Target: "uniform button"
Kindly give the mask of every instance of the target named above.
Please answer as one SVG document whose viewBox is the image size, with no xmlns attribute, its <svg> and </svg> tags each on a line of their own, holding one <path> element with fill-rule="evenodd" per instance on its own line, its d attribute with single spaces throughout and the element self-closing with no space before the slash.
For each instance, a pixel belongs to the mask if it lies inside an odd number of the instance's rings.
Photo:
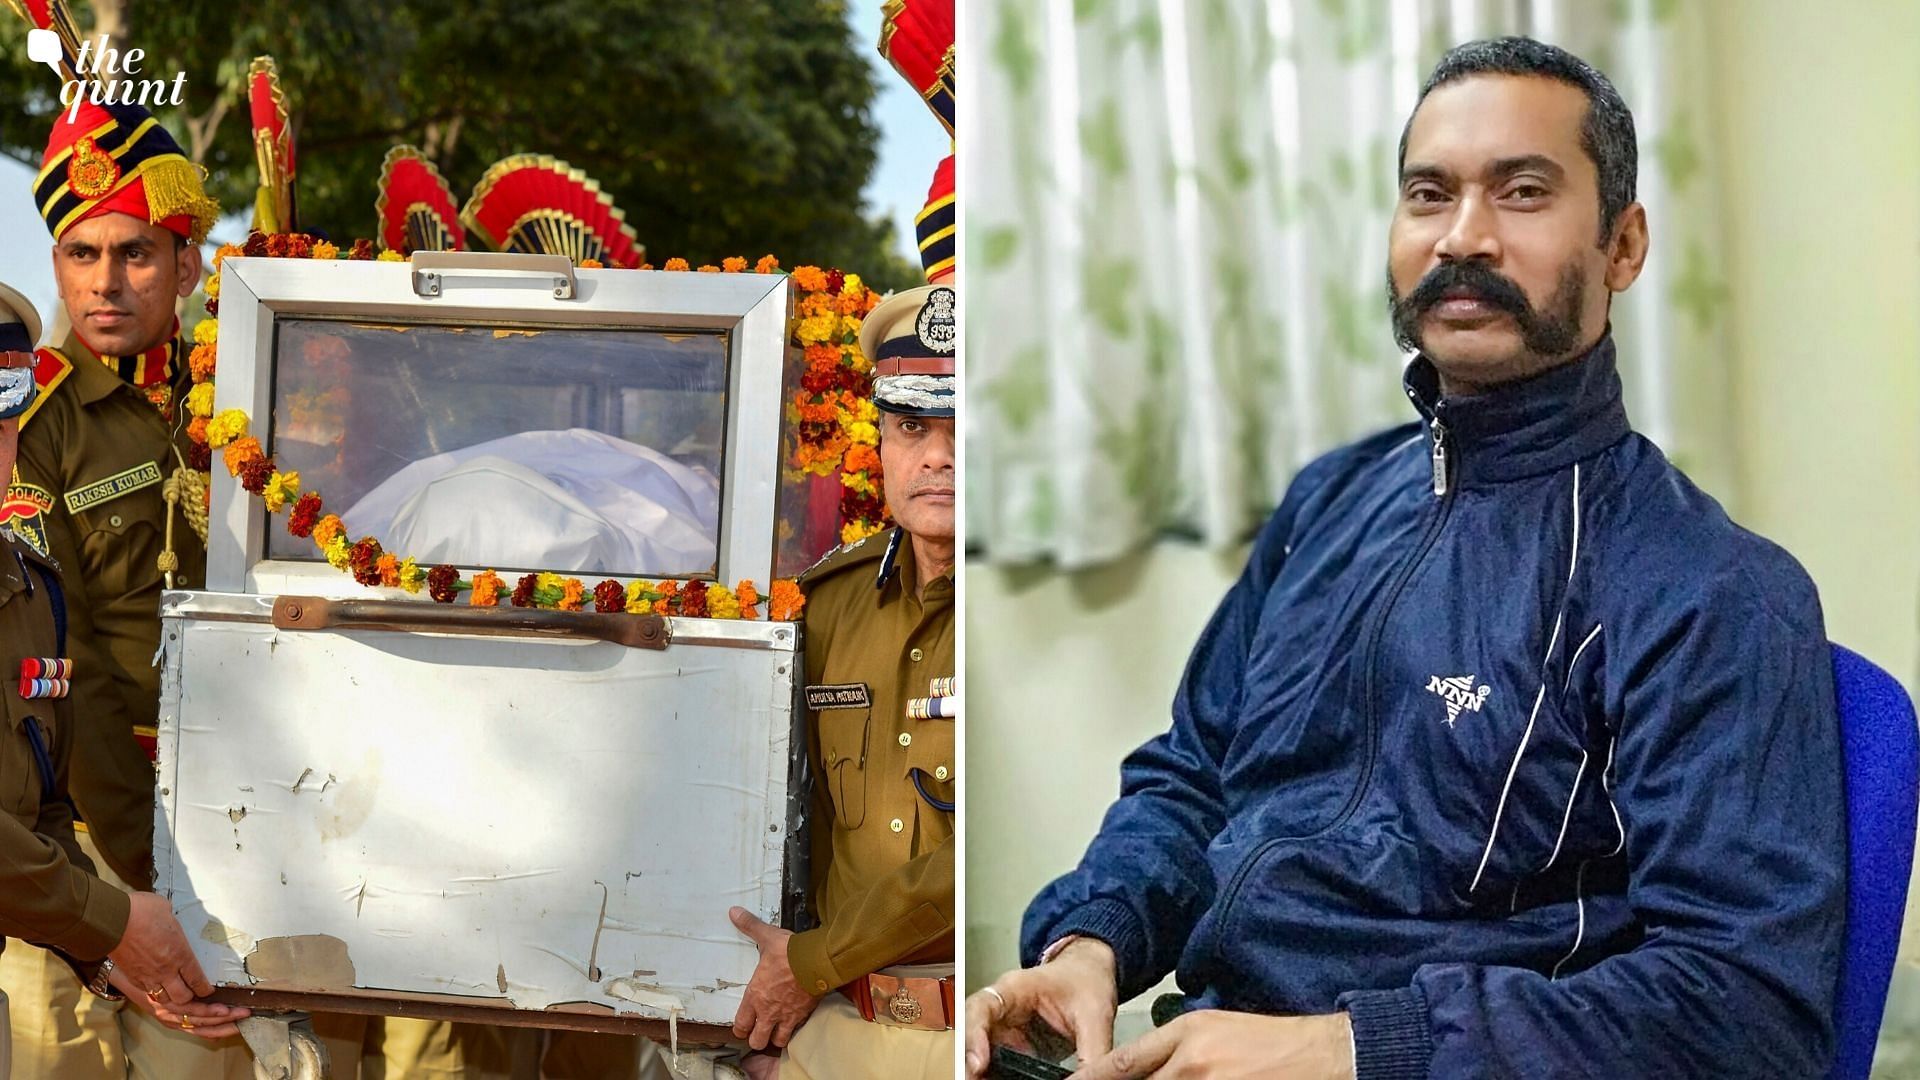
<svg viewBox="0 0 1920 1080">
<path fill-rule="evenodd" d="M 113 528 L 118 528 L 122 526 L 123 520 L 120 515 L 112 515 L 109 519 L 109 526 Z"/>
<path fill-rule="evenodd" d="M 901 819 L 895 818 L 890 823 L 890 827 L 891 831 L 898 833 L 902 831 L 903 827 L 903 823 Z"/>
<path fill-rule="evenodd" d="M 935 771 L 936 780 L 943 781 L 947 780 L 949 776 L 949 771 L 947 767 L 943 766 L 938 766 Z"/>
<path fill-rule="evenodd" d="M 824 991 L 827 989 L 827 984 L 825 980 L 817 980 L 815 986 L 817 990 Z"/>
<path fill-rule="evenodd" d="M 898 740 L 900 745 L 904 747 L 910 746 L 912 741 L 912 737 L 910 733 L 902 732 L 899 736 Z"/>
<path fill-rule="evenodd" d="M 831 767 L 837 763 L 838 759 L 837 753 L 830 751 L 826 756 L 826 764 Z"/>
<path fill-rule="evenodd" d="M 918 662 L 922 661 L 924 655 L 922 649 L 915 647 L 910 652 L 910 657 L 913 662 Z"/>
</svg>

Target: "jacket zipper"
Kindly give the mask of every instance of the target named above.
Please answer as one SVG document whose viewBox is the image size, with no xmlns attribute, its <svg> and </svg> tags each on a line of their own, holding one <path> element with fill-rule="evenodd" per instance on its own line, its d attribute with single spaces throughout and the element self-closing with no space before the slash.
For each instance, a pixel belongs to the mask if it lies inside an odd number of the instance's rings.
<svg viewBox="0 0 1920 1080">
<path fill-rule="evenodd" d="M 1389 618 L 1402 592 L 1433 546 L 1450 515 L 1452 499 L 1445 425 L 1436 414 L 1431 421 L 1432 490 L 1440 506 L 1416 550 L 1403 564 L 1368 638 L 1367 660 L 1363 666 L 1366 701 L 1366 742 L 1360 778 L 1342 809 L 1325 825 L 1303 835 L 1275 837 L 1262 842 L 1237 868 L 1222 894 L 1218 910 L 1223 924 L 1247 876 L 1277 845 L 1314 839 L 1332 832 L 1352 817 L 1369 787 L 1379 754 L 1379 708 L 1375 689 L 1379 646 Z M 1215 949 L 1216 962 L 1223 960 L 1224 937 Z"/>
</svg>

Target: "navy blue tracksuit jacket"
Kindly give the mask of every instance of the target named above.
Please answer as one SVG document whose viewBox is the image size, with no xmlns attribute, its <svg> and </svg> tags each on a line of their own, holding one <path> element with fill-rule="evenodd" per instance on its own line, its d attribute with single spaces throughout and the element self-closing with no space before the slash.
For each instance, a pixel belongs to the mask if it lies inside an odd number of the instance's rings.
<svg viewBox="0 0 1920 1080">
<path fill-rule="evenodd" d="M 1477 397 L 1443 398 L 1428 360 L 1408 365 L 1406 388 L 1423 419 L 1327 455 L 1301 471 L 1194 650 L 1175 701 L 1172 727 L 1123 763 L 1121 792 L 1078 868 L 1047 886 L 1028 909 L 1021 936 L 1026 963 L 1066 934 L 1092 935 L 1114 946 L 1123 1001 L 1174 969 L 1192 1007 L 1288 1014 L 1350 1012 L 1360 1078 L 1819 1076 L 1828 1066 L 1844 914 L 1844 804 L 1831 660 L 1814 585 L 1789 554 L 1737 526 L 1627 422 L 1610 338 L 1579 361 Z"/>
</svg>

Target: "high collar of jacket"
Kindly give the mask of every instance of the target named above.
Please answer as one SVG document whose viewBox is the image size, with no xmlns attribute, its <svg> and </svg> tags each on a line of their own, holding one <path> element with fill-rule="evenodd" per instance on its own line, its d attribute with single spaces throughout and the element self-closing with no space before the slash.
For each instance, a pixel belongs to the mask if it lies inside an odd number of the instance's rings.
<svg viewBox="0 0 1920 1080">
<path fill-rule="evenodd" d="M 1558 470 L 1601 451 L 1626 435 L 1630 429 L 1616 364 L 1615 349 L 1609 331 L 1584 355 L 1540 374 L 1491 388 L 1482 394 L 1442 396 L 1437 368 L 1423 353 L 1410 362 L 1404 374 L 1405 390 L 1431 431 L 1435 421 L 1442 423 L 1456 485 L 1515 480 Z"/>
</svg>

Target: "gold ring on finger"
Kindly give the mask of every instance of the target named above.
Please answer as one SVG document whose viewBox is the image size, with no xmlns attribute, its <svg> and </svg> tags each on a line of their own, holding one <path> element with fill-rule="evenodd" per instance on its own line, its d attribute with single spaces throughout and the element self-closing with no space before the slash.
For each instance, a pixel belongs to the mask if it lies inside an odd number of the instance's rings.
<svg viewBox="0 0 1920 1080">
<path fill-rule="evenodd" d="M 164 998 L 166 994 L 165 987 L 148 990 L 147 995 L 152 1002 L 158 1002 Z"/>
</svg>

